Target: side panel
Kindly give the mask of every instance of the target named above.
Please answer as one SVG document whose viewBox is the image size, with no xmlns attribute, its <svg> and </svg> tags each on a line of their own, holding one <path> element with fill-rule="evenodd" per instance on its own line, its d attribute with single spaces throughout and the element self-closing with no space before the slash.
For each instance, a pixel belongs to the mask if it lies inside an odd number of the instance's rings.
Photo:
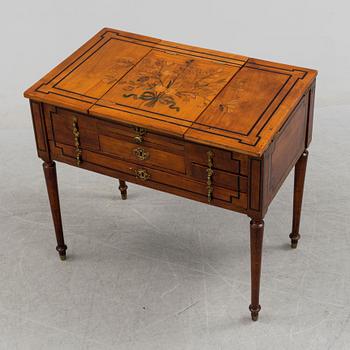
<svg viewBox="0 0 350 350">
<path fill-rule="evenodd" d="M 261 212 L 262 187 L 261 182 L 263 178 L 263 159 L 251 158 L 249 162 L 249 203 L 248 201 L 249 212 L 254 216 Z"/>
<path fill-rule="evenodd" d="M 315 92 L 316 82 L 314 82 L 309 92 L 308 97 L 309 104 L 308 109 L 308 122 L 306 140 L 306 148 L 308 147 L 311 141 L 312 137 L 313 121 L 314 114 L 314 110 Z"/>
<path fill-rule="evenodd" d="M 50 155 L 45 124 L 45 122 L 42 110 L 42 104 L 38 102 L 30 100 L 30 105 L 32 117 L 34 131 L 37 149 L 38 155 L 41 158 L 46 161 L 50 161 Z"/>
<path fill-rule="evenodd" d="M 278 191 L 280 187 L 299 158 L 305 149 L 305 143 L 307 132 L 308 112 L 309 108 L 308 101 L 308 95 L 303 97 L 286 123 L 281 129 L 277 137 L 271 145 L 266 155 L 267 177 L 265 184 L 266 187 L 265 192 L 264 205 L 267 206 L 272 200 Z"/>
</svg>

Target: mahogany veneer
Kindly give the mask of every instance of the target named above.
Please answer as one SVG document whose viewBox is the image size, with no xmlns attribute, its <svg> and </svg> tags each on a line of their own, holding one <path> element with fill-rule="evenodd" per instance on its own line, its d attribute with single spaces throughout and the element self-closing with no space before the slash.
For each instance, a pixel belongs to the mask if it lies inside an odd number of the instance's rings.
<svg viewBox="0 0 350 350">
<path fill-rule="evenodd" d="M 67 249 L 63 236 L 56 175 L 55 160 L 120 179 L 119 186 L 123 200 L 127 198 L 127 181 L 246 214 L 250 217 L 251 267 L 252 296 L 250 309 L 253 320 L 257 320 L 260 309 L 259 294 L 264 218 L 269 205 L 290 171 L 295 165 L 295 176 L 292 231 L 290 235 L 292 247 L 296 248 L 300 236 L 299 231 L 302 199 L 307 158 L 312 132 L 316 71 L 309 69 L 255 59 L 243 56 L 189 46 L 112 29 L 106 27 L 24 93 L 30 102 L 38 154 L 44 161 L 44 170 L 56 235 L 59 255 L 64 261 Z"/>
</svg>

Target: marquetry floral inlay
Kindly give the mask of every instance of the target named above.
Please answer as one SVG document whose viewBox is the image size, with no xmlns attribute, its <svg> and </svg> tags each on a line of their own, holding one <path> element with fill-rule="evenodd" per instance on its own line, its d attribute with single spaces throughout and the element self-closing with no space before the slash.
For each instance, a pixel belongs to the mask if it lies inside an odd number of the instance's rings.
<svg viewBox="0 0 350 350">
<path fill-rule="evenodd" d="M 144 106 L 153 107 L 157 104 L 163 104 L 176 111 L 180 111 L 180 102 L 188 102 L 195 99 L 197 104 L 202 104 L 204 108 L 210 101 L 210 96 L 214 95 L 226 81 L 222 67 L 210 67 L 206 69 L 200 66 L 196 60 L 191 59 L 181 62 L 174 62 L 168 61 L 162 58 L 158 58 L 155 60 L 145 59 L 135 79 L 121 81 L 119 84 L 124 84 L 124 89 L 123 97 L 136 99 L 144 102 Z"/>
</svg>

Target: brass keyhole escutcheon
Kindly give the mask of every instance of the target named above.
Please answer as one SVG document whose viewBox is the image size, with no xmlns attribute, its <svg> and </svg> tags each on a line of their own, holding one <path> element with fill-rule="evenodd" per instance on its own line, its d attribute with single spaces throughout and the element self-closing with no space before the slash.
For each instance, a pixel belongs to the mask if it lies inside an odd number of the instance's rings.
<svg viewBox="0 0 350 350">
<path fill-rule="evenodd" d="M 146 130 L 144 128 L 136 127 L 135 126 L 136 135 L 134 137 L 135 142 L 139 144 L 141 144 L 143 141 L 143 136 L 146 134 Z"/>
<path fill-rule="evenodd" d="M 135 174 L 137 178 L 142 180 L 145 181 L 149 179 L 150 178 L 150 174 L 146 171 L 148 170 L 142 169 L 136 169 L 135 172 Z"/>
<path fill-rule="evenodd" d="M 133 150 L 134 155 L 140 160 L 147 160 L 149 157 L 149 152 L 147 152 L 144 148 L 138 147 Z"/>
</svg>

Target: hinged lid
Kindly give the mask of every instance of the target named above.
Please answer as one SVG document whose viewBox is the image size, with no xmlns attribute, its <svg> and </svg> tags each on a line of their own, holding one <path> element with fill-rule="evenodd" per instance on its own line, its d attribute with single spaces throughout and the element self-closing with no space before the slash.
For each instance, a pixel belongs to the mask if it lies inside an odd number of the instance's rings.
<svg viewBox="0 0 350 350">
<path fill-rule="evenodd" d="M 33 86 L 25 92 L 25 97 L 108 119 L 144 127 L 198 142 L 254 155 L 260 156 L 316 77 L 316 71 L 253 59 L 242 56 L 188 46 L 106 28 L 101 31 Z"/>
</svg>

